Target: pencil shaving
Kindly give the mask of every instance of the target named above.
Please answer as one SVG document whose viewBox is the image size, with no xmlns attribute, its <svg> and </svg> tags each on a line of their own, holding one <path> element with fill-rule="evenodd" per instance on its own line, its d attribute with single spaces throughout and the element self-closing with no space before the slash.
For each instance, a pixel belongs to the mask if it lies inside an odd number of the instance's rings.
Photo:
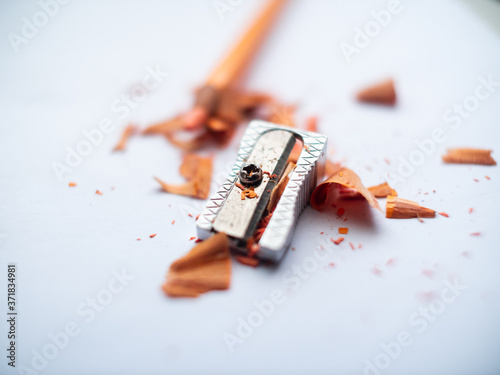
<svg viewBox="0 0 500 375">
<path fill-rule="evenodd" d="M 231 277 L 231 266 L 229 244 L 227 236 L 223 233 L 219 233 L 195 246 L 188 254 L 174 262 L 170 267 L 167 276 L 167 280 L 162 289 L 169 297 L 197 297 L 201 294 L 213 290 L 225 290 L 229 288 Z"/>
<path fill-rule="evenodd" d="M 431 209 L 420 206 L 418 203 L 406 199 L 400 198 L 396 196 L 389 195 L 387 196 L 386 211 L 386 217 L 389 218 L 401 219 L 414 218 L 431 218 L 435 217 L 435 211 Z"/>
<path fill-rule="evenodd" d="M 393 106 L 396 102 L 396 94 L 394 86 L 394 82 L 391 78 L 387 80 L 367 88 L 361 91 L 357 94 L 357 100 L 361 102 L 371 103 L 376 104 L 389 105 Z"/>
<path fill-rule="evenodd" d="M 153 178 L 161 185 L 163 191 L 168 193 L 192 197 L 200 199 L 207 199 L 209 194 L 212 170 L 212 162 L 211 158 L 203 158 L 197 155 L 189 154 L 184 156 L 183 162 L 180 168 L 180 172 L 188 181 L 187 183 L 179 185 L 174 185 L 168 184 L 156 177 Z"/>
<path fill-rule="evenodd" d="M 496 161 L 491 157 L 492 150 L 481 149 L 459 148 L 449 149 L 446 155 L 442 156 L 443 162 L 448 163 L 468 164 L 489 165 L 496 165 Z"/>
<path fill-rule="evenodd" d="M 317 186 L 315 190 L 312 193 L 310 203 L 313 208 L 319 210 L 323 209 L 327 203 L 331 194 L 337 194 L 339 189 L 345 188 L 349 188 L 362 195 L 372 207 L 381 210 L 377 202 L 373 196 L 362 183 L 359 177 L 350 169 L 343 167 L 338 170 L 330 177 L 325 181 Z"/>
<path fill-rule="evenodd" d="M 385 182 L 376 186 L 368 187 L 368 189 L 372 194 L 374 196 L 377 198 L 385 198 L 389 195 L 397 196 L 397 192 L 388 185 L 387 182 Z"/>
</svg>

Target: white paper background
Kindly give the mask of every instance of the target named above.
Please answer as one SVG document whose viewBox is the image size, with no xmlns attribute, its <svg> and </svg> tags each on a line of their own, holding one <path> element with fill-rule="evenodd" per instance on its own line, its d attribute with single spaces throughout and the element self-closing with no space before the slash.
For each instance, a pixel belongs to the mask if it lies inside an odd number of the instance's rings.
<svg viewBox="0 0 500 375">
<path fill-rule="evenodd" d="M 31 19 L 40 8 L 37 2 L 4 0 L 0 4 L 0 103 L 2 123 L 0 127 L 0 259 L 1 311 L 6 311 L 7 263 L 18 263 L 18 321 L 17 364 L 32 368 L 34 352 L 42 353 L 51 342 L 48 335 L 63 331 L 68 321 L 78 323 L 79 334 L 37 373 L 50 374 L 362 374 L 382 351 L 381 345 L 394 341 L 403 330 L 408 332 L 412 341 L 381 373 L 390 374 L 491 374 L 500 372 L 500 291 L 498 218 L 500 177 L 497 167 L 443 165 L 439 157 L 447 147 L 461 146 L 491 148 L 497 161 L 500 148 L 500 91 L 498 87 L 456 130 L 441 119 L 444 113 L 476 91 L 480 76 L 500 81 L 500 3 L 493 1 L 404 1 L 403 10 L 349 65 L 338 46 L 343 41 L 352 43 L 356 27 L 363 28 L 372 17 L 369 12 L 386 8 L 386 1 L 291 1 L 248 76 L 247 87 L 272 93 L 284 101 L 300 104 L 299 120 L 316 113 L 320 118 L 319 130 L 329 136 L 330 156 L 358 172 L 367 186 L 382 182 L 385 172 L 397 173 L 399 157 L 408 158 L 418 140 L 429 138 L 435 126 L 445 129 L 446 139 L 409 177 L 395 186 L 401 196 L 451 215 L 427 220 L 385 220 L 383 215 L 358 203 L 344 204 L 349 232 L 341 246 L 332 246 L 329 257 L 294 290 L 290 277 L 293 267 L 304 266 L 321 242 L 337 236 L 339 222 L 333 212 L 318 213 L 307 207 L 297 226 L 292 247 L 278 267 L 251 269 L 235 263 L 230 291 L 210 293 L 196 300 L 171 300 L 159 290 L 170 263 L 193 247 L 188 239 L 196 234 L 194 221 L 186 213 L 198 214 L 204 202 L 160 193 L 152 175 L 177 183 L 181 153 L 159 138 L 133 138 L 124 154 L 111 154 L 123 126 L 131 122 L 144 126 L 190 107 L 192 89 L 202 81 L 264 2 L 244 0 L 220 20 L 211 1 L 73 1 L 63 7 L 37 35 L 15 53 L 7 38 L 8 32 L 20 33 L 24 17 Z M 79 165 L 59 182 L 51 167 L 52 162 L 64 162 L 67 146 L 74 148 L 85 138 L 80 131 L 95 129 L 103 118 L 110 118 L 116 127 Z M 252 302 L 267 299 L 275 288 L 284 291 L 287 299 L 231 354 L 224 341 L 224 332 L 235 334 L 240 320 L 257 310 Z M 171 74 L 124 119 L 111 111 L 110 105 L 142 80 L 149 65 Z M 467 288 L 421 333 L 408 319 L 430 303 L 446 286 L 445 280 L 457 278 Z M 359 88 L 391 75 L 395 80 L 400 101 L 395 109 L 361 105 L 352 99 Z M 99 294 L 122 268 L 135 277 L 90 323 L 76 311 L 78 306 Z M 229 148 L 215 155 L 213 192 L 222 180 L 238 149 L 237 138 Z M 2 355 L 0 373 L 16 374 Z M 1 348 L 7 348 L 7 323 L 0 329 Z M 362 249 L 352 251 L 347 243 L 362 244 Z M 69 180 L 79 183 L 76 188 L 68 188 Z M 432 278 L 421 271 L 432 270 Z M 395 257 L 393 266 L 385 263 Z"/>
</svg>

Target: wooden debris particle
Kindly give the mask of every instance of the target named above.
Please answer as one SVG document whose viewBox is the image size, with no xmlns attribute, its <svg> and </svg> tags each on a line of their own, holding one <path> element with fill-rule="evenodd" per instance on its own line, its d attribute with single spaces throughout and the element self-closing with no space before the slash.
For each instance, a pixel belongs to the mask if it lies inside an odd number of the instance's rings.
<svg viewBox="0 0 500 375">
<path fill-rule="evenodd" d="M 473 164 L 484 165 L 496 165 L 496 161 L 491 157 L 492 150 L 480 149 L 457 148 L 455 149 L 449 149 L 446 155 L 442 156 L 442 160 L 446 163 Z"/>
<path fill-rule="evenodd" d="M 334 244 L 339 245 L 343 240 L 344 242 L 344 238 L 342 237 L 337 238 L 336 240 L 333 240 L 331 237 L 331 240 Z"/>
<path fill-rule="evenodd" d="M 259 197 L 258 196 L 256 192 L 255 194 L 254 187 L 251 187 L 246 189 L 241 192 L 241 200 L 245 200 L 247 198 L 251 199 Z"/>
<path fill-rule="evenodd" d="M 192 218 L 193 218 L 193 215 L 190 213 L 188 213 L 188 216 Z"/>
<path fill-rule="evenodd" d="M 177 117 L 151 125 L 142 132 L 143 135 L 162 135 L 166 136 L 166 135 L 179 130 L 183 129 L 185 124 L 182 116 L 177 116 Z"/>
<path fill-rule="evenodd" d="M 152 234 L 148 237 L 153 238 L 158 234 Z"/>
<path fill-rule="evenodd" d="M 98 190 L 97 189 L 95 193 L 98 195 L 102 195 L 104 194 L 100 191 Z"/>
<path fill-rule="evenodd" d="M 397 258 L 391 258 L 387 260 L 386 265 L 393 265 L 395 263 L 396 259 Z"/>
<path fill-rule="evenodd" d="M 161 186 L 164 192 L 180 195 L 188 196 L 200 199 L 207 199 L 209 195 L 212 171 L 212 158 L 204 158 L 193 154 L 189 154 L 184 157 L 183 163 L 180 168 L 180 172 L 188 181 L 187 183 L 180 185 L 170 185 L 155 177 L 155 179 Z"/>
<path fill-rule="evenodd" d="M 69 182 L 69 187 L 76 187 L 77 185 L 77 183 L 73 182 Z"/>
<path fill-rule="evenodd" d="M 341 226 L 338 230 L 339 234 L 347 234 L 348 232 L 348 228 L 342 227 Z"/>
<path fill-rule="evenodd" d="M 479 182 L 479 180 L 477 179 L 472 179 L 476 182 Z"/>
<path fill-rule="evenodd" d="M 198 238 L 196 237 L 190 237 L 189 241 L 195 240 Z"/>
<path fill-rule="evenodd" d="M 487 180 L 491 180 L 491 178 L 489 176 L 485 175 L 485 177 Z"/>
<path fill-rule="evenodd" d="M 355 247 L 353 243 L 351 242 L 349 242 L 349 244 L 352 250 L 354 251 L 355 249 Z"/>
<path fill-rule="evenodd" d="M 474 232 L 469 235 L 473 236 L 479 236 L 482 234 L 479 232 Z"/>
<path fill-rule="evenodd" d="M 449 218 L 449 215 L 445 212 L 438 212 L 438 214 L 444 217 Z"/>
<path fill-rule="evenodd" d="M 170 223 L 173 225 L 175 224 L 175 219 Z"/>
<path fill-rule="evenodd" d="M 396 92 L 394 86 L 394 82 L 391 78 L 387 80 L 367 88 L 361 91 L 357 94 L 357 100 L 361 102 L 371 103 L 376 104 L 389 105 L 393 106 L 396 102 Z"/>
<path fill-rule="evenodd" d="M 362 248 L 362 244 L 361 243 L 358 245 L 358 249 L 361 249 Z"/>
<path fill-rule="evenodd" d="M 386 212 L 386 217 L 389 218 L 405 219 L 408 218 L 430 218 L 435 217 L 435 211 L 431 209 L 423 207 L 419 205 L 415 202 L 394 196 L 391 195 L 387 197 Z"/>
<path fill-rule="evenodd" d="M 383 273 L 382 272 L 377 266 L 373 266 L 371 270 L 373 274 L 377 275 L 375 276 L 379 276 Z"/>
<path fill-rule="evenodd" d="M 397 192 L 388 185 L 386 181 L 383 183 L 376 186 L 368 187 L 368 192 L 369 190 L 371 194 L 377 198 L 385 198 L 389 195 L 392 195 L 397 196 Z"/>
<path fill-rule="evenodd" d="M 325 233 L 324 232 L 320 232 L 321 235 Z"/>
<path fill-rule="evenodd" d="M 339 209 L 338 207 L 337 214 L 340 218 L 341 217 L 343 217 L 341 216 L 345 213 L 345 209 L 341 207 Z"/>
<path fill-rule="evenodd" d="M 120 139 L 118 143 L 114 148 L 113 151 L 121 151 L 125 150 L 128 139 L 139 130 L 138 129 L 137 127 L 133 125 L 128 125 L 128 126 L 124 128 L 123 132 Z"/>
<path fill-rule="evenodd" d="M 229 288 L 231 277 L 231 264 L 228 237 L 223 233 L 217 233 L 205 241 L 195 246 L 188 254 L 174 262 L 170 267 L 167 276 L 167 280 L 162 289 L 169 297 L 197 297 L 201 294 L 213 290 L 225 290 Z"/>
<path fill-rule="evenodd" d="M 247 256 L 237 255 L 236 258 L 237 261 L 242 264 L 248 266 L 256 268 L 259 264 L 260 263 L 258 259 L 256 258 L 249 257 Z"/>
<path fill-rule="evenodd" d="M 379 206 L 376 200 L 373 196 L 362 183 L 360 179 L 352 170 L 346 168 L 342 168 L 324 182 L 318 185 L 312 193 L 310 203 L 313 208 L 319 210 L 323 208 L 328 202 L 329 195 L 338 193 L 339 188 L 344 187 L 352 189 L 361 194 L 368 202 L 372 207 L 381 211 Z"/>
<path fill-rule="evenodd" d="M 137 241 L 141 241 L 141 238 L 137 238 Z"/>
<path fill-rule="evenodd" d="M 316 116 L 312 116 L 308 118 L 306 124 L 306 130 L 309 131 L 313 132 L 317 132 L 317 127 L 318 119 Z"/>
<path fill-rule="evenodd" d="M 470 209 L 469 207 L 468 213 L 471 214 L 472 214 L 474 209 L 471 207 Z"/>
</svg>

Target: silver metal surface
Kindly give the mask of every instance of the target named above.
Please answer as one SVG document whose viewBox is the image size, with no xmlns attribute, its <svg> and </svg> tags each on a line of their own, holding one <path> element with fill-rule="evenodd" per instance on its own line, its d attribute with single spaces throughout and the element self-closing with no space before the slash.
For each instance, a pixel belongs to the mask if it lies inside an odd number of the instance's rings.
<svg viewBox="0 0 500 375">
<path fill-rule="evenodd" d="M 327 142 L 327 137 L 323 135 L 274 124 L 258 120 L 254 120 L 250 123 L 242 139 L 237 159 L 228 178 L 214 196 L 208 201 L 197 222 L 197 232 L 199 238 L 206 239 L 215 231 L 214 224 L 225 205 L 233 189 L 240 190 L 234 186 L 238 179 L 238 173 L 249 158 L 262 135 L 272 130 L 281 130 L 294 136 L 302 141 L 304 146 L 297 162 L 297 166 L 291 175 L 288 183 L 274 211 L 271 219 L 259 243 L 260 249 L 257 257 L 278 262 L 290 244 L 294 227 L 300 214 L 308 202 L 311 194 L 319 179 L 324 173 L 324 166 Z M 232 240 L 232 248 L 243 252 L 247 251 L 241 241 Z M 232 220 L 236 220 L 241 213 L 237 211 L 232 213 Z M 260 216 L 256 215 L 249 220 L 260 220 Z"/>
<path fill-rule="evenodd" d="M 241 200 L 241 189 L 236 186 L 230 191 L 223 206 L 219 212 L 213 224 L 213 228 L 215 232 L 224 232 L 228 235 L 242 241 L 242 246 L 245 246 L 247 240 L 255 231 L 269 200 L 270 192 L 275 186 L 275 182 L 271 181 L 269 175 L 265 174 L 260 185 L 254 188 L 255 193 L 258 194 L 256 198 Z M 254 147 L 245 164 L 254 164 L 260 167 L 264 171 L 268 171 L 271 175 L 275 174 L 278 176 L 272 180 L 278 181 L 286 165 L 286 162 L 295 144 L 296 140 L 292 133 L 280 130 L 271 130 L 260 137 Z"/>
</svg>

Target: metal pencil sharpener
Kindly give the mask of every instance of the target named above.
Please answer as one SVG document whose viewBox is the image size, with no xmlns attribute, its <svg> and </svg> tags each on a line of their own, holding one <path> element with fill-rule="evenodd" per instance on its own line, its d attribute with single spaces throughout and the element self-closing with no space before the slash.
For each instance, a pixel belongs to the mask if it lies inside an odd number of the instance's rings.
<svg viewBox="0 0 500 375">
<path fill-rule="evenodd" d="M 197 220 L 197 234 L 200 239 L 205 239 L 218 232 L 225 232 L 228 236 L 233 250 L 247 254 L 247 242 L 254 234 L 262 218 L 268 213 L 267 208 L 273 189 L 284 173 L 288 159 L 298 139 L 302 143 L 302 150 L 296 163 L 296 167 L 289 175 L 289 180 L 258 243 L 259 251 L 255 254 L 258 258 L 275 262 L 279 261 L 289 246 L 292 238 L 292 233 L 298 218 L 308 202 L 313 190 L 324 173 L 324 166 L 327 143 L 327 137 L 323 135 L 257 120 L 253 120 L 249 125 L 242 139 L 237 159 L 229 176 L 214 196 L 210 199 Z M 242 188 L 254 191 L 250 199 L 243 199 Z"/>
</svg>

